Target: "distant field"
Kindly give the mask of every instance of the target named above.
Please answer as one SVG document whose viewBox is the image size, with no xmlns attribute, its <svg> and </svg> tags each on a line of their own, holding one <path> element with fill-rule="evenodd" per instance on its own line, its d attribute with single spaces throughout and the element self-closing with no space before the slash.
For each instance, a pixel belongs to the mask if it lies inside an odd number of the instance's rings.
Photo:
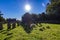
<svg viewBox="0 0 60 40">
<path fill-rule="evenodd" d="M 60 24 L 54 24 L 42 23 L 42 27 L 40 24 L 34 25 L 37 27 L 34 27 L 30 34 L 26 33 L 23 27 L 21 26 L 17 26 L 16 28 L 9 31 L 7 31 L 7 28 L 5 23 L 4 25 L 4 29 L 0 31 L 0 40 L 60 40 Z M 43 28 L 43 30 L 39 30 L 42 28 Z M 48 26 L 50 27 L 47 27 Z"/>
</svg>

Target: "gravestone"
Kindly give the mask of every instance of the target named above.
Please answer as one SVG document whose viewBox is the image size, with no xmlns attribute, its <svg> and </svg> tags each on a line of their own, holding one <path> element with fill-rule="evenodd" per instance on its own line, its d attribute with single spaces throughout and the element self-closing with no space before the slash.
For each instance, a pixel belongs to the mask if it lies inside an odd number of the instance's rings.
<svg viewBox="0 0 60 40">
<path fill-rule="evenodd" d="M 0 10 L 0 30 L 4 29 L 3 28 L 3 23 L 2 25 L 3 21 L 3 16 L 2 18 L 3 13 L 2 15 Z"/>
<path fill-rule="evenodd" d="M 14 29 L 16 26 L 16 19 L 12 19 L 11 18 L 7 19 L 7 28 L 10 29 Z M 12 24 L 12 25 L 11 26 L 11 24 Z"/>
<path fill-rule="evenodd" d="M 4 29 L 3 28 L 3 25 L 1 21 L 0 23 L 0 30 Z"/>
<path fill-rule="evenodd" d="M 11 29 L 11 23 L 8 22 L 7 25 L 7 29 Z"/>
<path fill-rule="evenodd" d="M 16 23 L 14 23 L 16 22 L 12 23 L 12 29 L 16 28 Z"/>
<path fill-rule="evenodd" d="M 20 24 L 20 21 L 17 21 L 17 26 L 21 25 Z"/>
<path fill-rule="evenodd" d="M 32 22 L 32 18 L 31 14 L 29 14 L 28 12 L 26 13 L 22 16 L 22 22 L 25 26 L 24 25 L 24 30 L 28 33 L 30 33 L 32 31 L 32 27 L 29 26 L 34 22 Z"/>
</svg>

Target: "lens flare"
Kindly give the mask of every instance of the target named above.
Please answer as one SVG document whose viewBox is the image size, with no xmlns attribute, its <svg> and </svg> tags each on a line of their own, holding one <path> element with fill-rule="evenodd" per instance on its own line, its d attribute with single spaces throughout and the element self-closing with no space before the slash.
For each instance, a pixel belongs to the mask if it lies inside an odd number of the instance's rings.
<svg viewBox="0 0 60 40">
<path fill-rule="evenodd" d="M 32 10 L 31 9 L 31 6 L 28 4 L 25 5 L 25 10 L 28 11 Z"/>
</svg>

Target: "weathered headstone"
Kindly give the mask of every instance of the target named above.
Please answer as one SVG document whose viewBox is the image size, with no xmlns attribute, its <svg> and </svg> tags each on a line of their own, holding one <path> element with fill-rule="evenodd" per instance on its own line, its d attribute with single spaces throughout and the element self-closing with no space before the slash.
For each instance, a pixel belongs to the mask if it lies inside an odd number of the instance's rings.
<svg viewBox="0 0 60 40">
<path fill-rule="evenodd" d="M 1 21 L 0 23 L 0 30 L 4 29 L 3 28 L 3 25 Z"/>
<path fill-rule="evenodd" d="M 30 26 L 33 22 L 32 23 L 32 18 L 31 14 L 27 13 L 25 13 L 22 17 L 22 23 L 25 25 L 24 28 L 27 33 L 30 33 L 32 30 L 32 26 Z M 26 26 L 26 27 L 25 28 L 25 26 Z"/>
<path fill-rule="evenodd" d="M 11 23 L 8 22 L 7 25 L 7 29 L 11 29 Z"/>
<path fill-rule="evenodd" d="M 2 15 L 0 10 L 0 30 L 4 29 L 3 28 L 3 24 L 2 23 L 4 18 L 2 17 L 3 13 Z"/>
<path fill-rule="evenodd" d="M 16 19 L 13 19 L 9 18 L 8 20 L 7 18 L 7 23 L 8 29 L 14 29 L 16 26 Z M 12 25 L 11 26 L 11 24 L 12 24 Z"/>
<path fill-rule="evenodd" d="M 16 26 L 16 23 L 14 23 L 16 22 L 12 23 L 12 28 L 13 30 Z"/>
<path fill-rule="evenodd" d="M 21 25 L 19 24 L 21 23 L 17 22 L 17 26 Z"/>
</svg>

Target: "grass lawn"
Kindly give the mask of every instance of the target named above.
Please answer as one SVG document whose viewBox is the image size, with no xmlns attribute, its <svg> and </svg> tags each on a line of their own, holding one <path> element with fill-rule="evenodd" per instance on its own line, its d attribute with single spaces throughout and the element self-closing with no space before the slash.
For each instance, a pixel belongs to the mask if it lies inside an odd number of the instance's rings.
<svg viewBox="0 0 60 40">
<path fill-rule="evenodd" d="M 31 32 L 30 34 L 29 32 L 29 34 L 25 32 L 24 28 L 21 26 L 17 26 L 16 28 L 9 31 L 7 31 L 7 26 L 8 25 L 4 24 L 4 29 L 2 30 L 0 30 L 0 40 L 60 40 L 60 24 L 50 24 L 46 23 L 42 23 L 41 22 L 42 26 L 39 24 L 35 25 L 35 26 Z M 43 28 L 43 30 L 39 30 L 42 29 Z M 47 27 L 48 26 L 50 27 Z"/>
</svg>

